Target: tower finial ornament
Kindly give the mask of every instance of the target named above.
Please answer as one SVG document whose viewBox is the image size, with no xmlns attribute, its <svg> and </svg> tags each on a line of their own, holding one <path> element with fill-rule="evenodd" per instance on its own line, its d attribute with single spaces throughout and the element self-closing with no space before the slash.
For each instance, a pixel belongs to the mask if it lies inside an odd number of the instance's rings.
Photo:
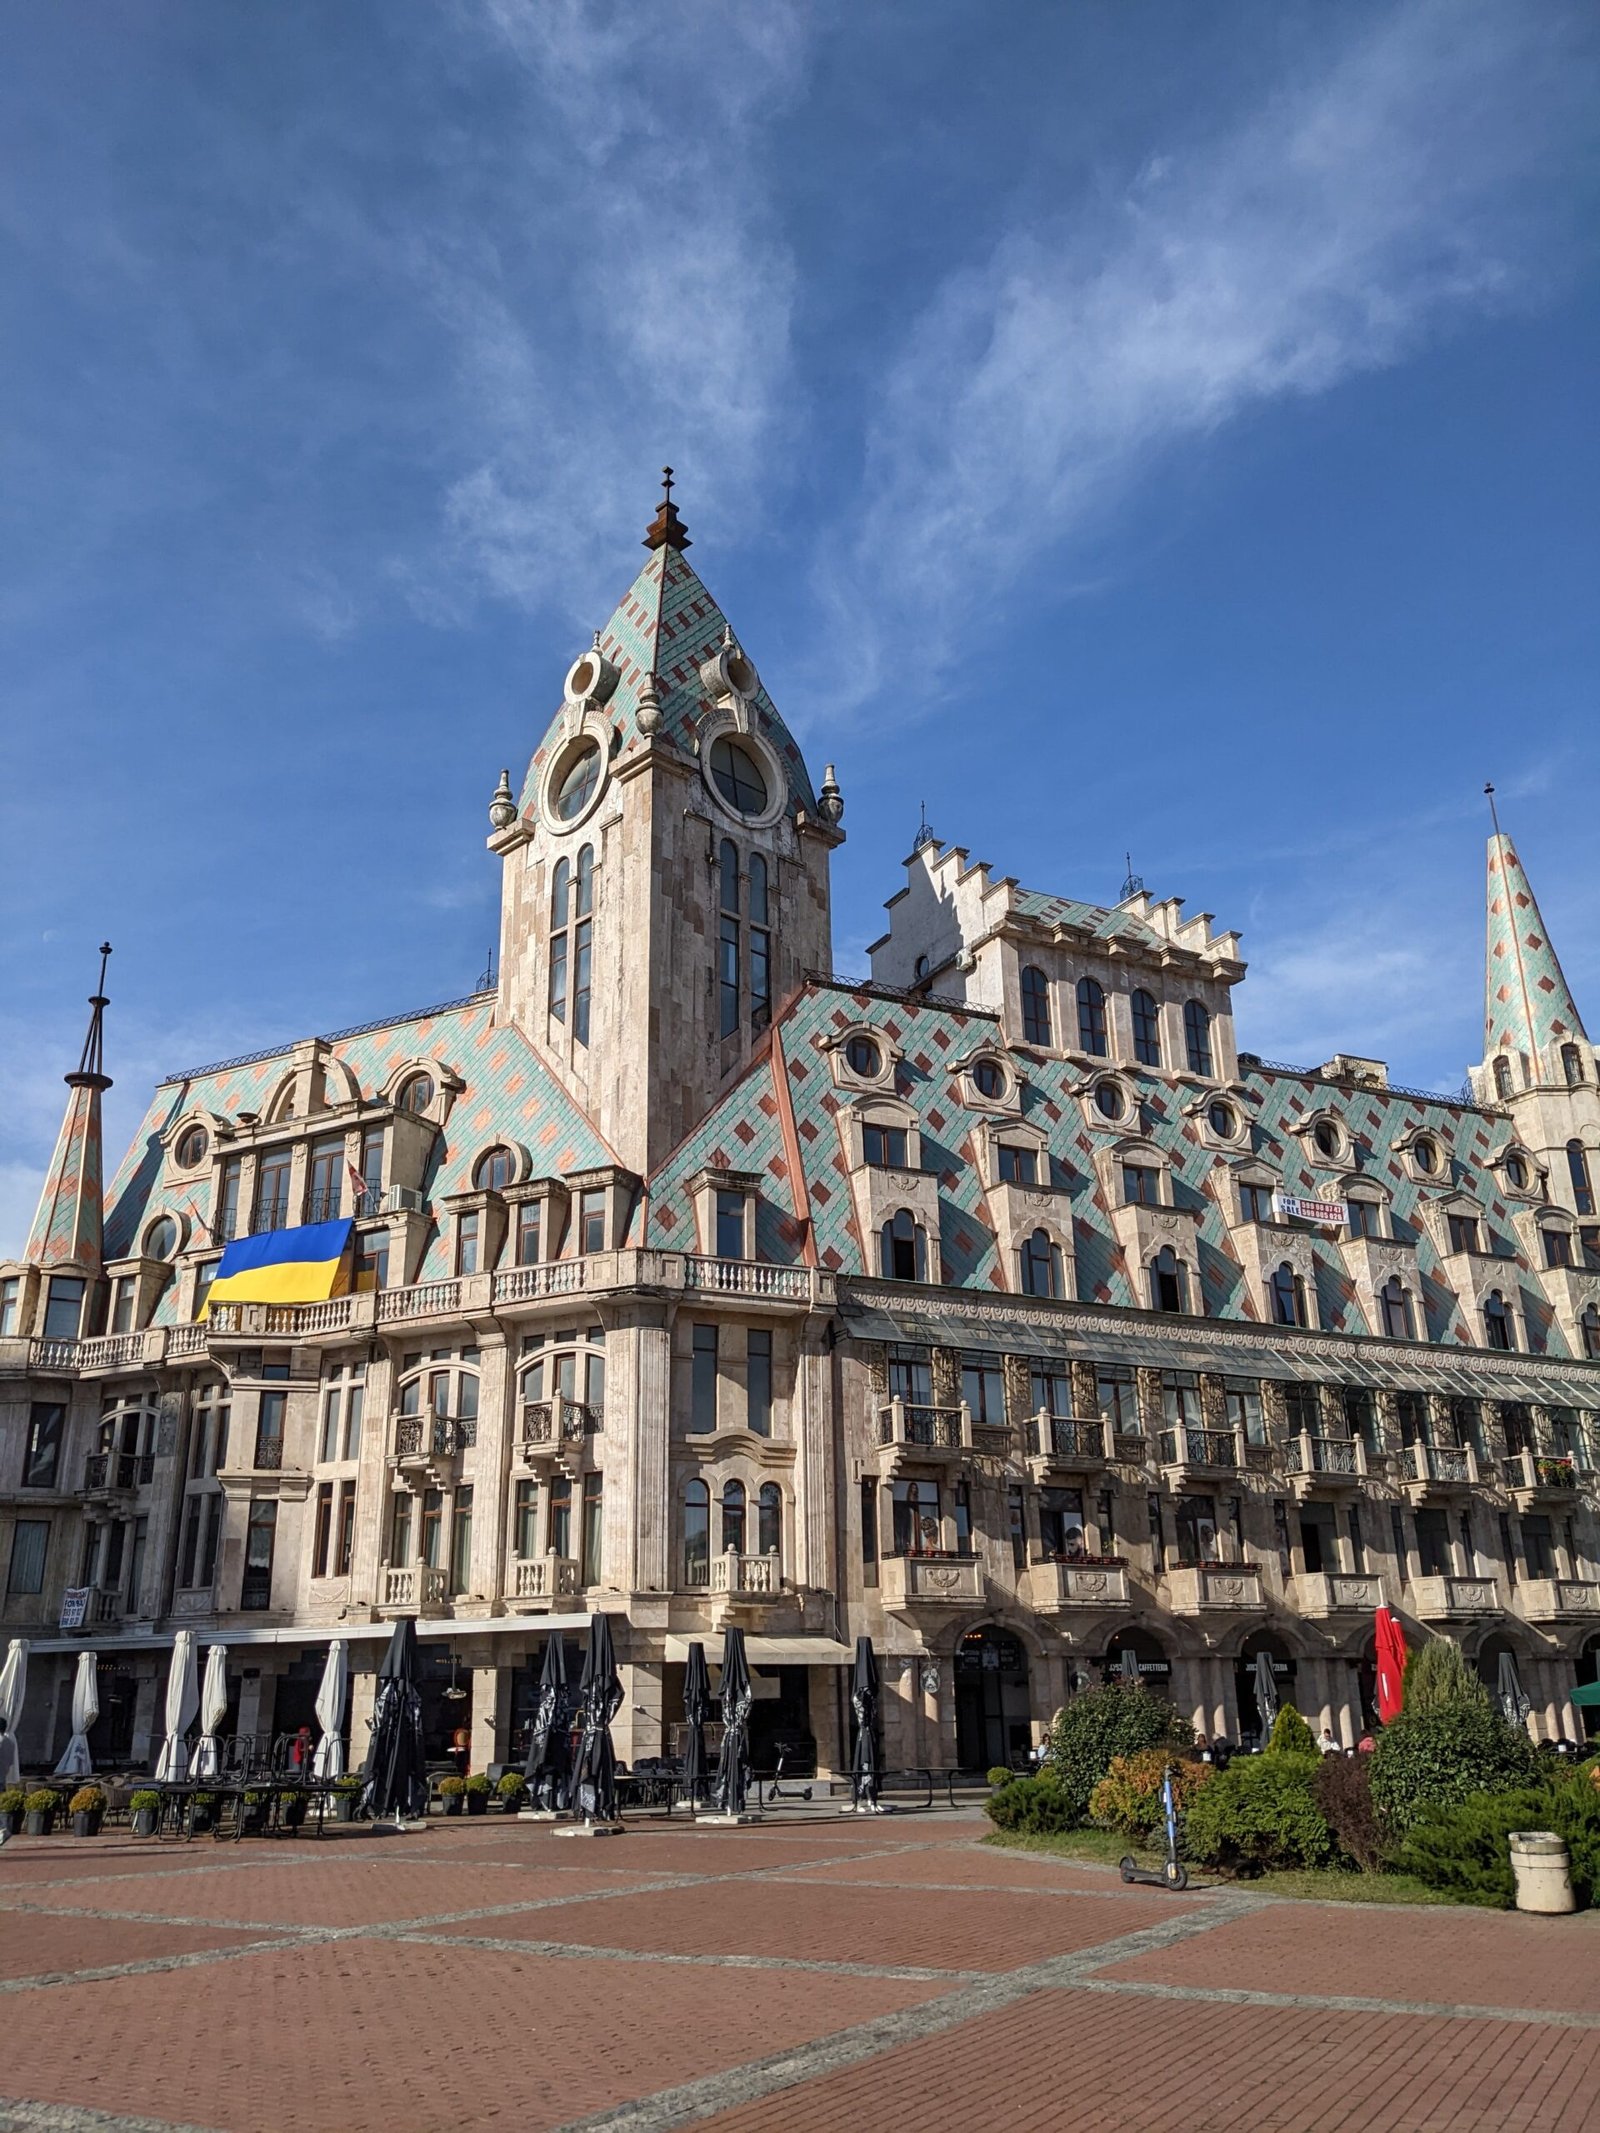
<svg viewBox="0 0 1600 2133">
<path fill-rule="evenodd" d="M 101 961 L 96 993 L 88 999 L 92 1012 L 77 1070 L 65 1077 L 69 1086 L 87 1086 L 99 1089 L 110 1088 L 111 1080 L 103 1073 L 103 1015 L 109 1000 L 105 992 L 107 967 L 112 948 L 110 942 L 101 942 L 99 950 Z"/>
<path fill-rule="evenodd" d="M 669 466 L 663 468 L 663 497 L 654 519 L 647 529 L 643 545 L 652 550 L 665 546 L 680 552 L 691 545 L 687 530 L 672 499 L 673 469 Z"/>
<path fill-rule="evenodd" d="M 1484 793 L 1488 799 L 1494 831 L 1497 836 L 1502 834 L 1498 820 L 1498 816 L 1495 801 L 1495 785 L 1491 782 L 1485 782 Z"/>
</svg>

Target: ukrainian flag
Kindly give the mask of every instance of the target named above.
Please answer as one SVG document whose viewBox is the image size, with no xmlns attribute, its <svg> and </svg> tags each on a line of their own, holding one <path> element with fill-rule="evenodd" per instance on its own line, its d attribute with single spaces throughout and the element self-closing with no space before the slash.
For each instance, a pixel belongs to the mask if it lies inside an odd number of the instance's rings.
<svg viewBox="0 0 1600 2133">
<path fill-rule="evenodd" d="M 221 1302 L 295 1303 L 320 1301 L 349 1292 L 348 1249 L 354 1221 L 346 1218 L 240 1238 L 227 1244 L 199 1319 L 205 1320 L 213 1304 Z"/>
</svg>

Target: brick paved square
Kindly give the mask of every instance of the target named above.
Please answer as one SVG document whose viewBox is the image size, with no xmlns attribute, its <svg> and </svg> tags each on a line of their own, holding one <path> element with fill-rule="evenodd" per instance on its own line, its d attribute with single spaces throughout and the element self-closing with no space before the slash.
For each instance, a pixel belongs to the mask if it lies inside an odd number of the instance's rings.
<svg viewBox="0 0 1600 2133">
<path fill-rule="evenodd" d="M 0 1910 L 0 1978 L 13 1979 L 49 1973 L 73 1973 L 83 1969 L 243 1945 L 261 1937 L 253 1933 L 212 1927 L 188 1927 L 129 1920 L 97 1920 L 88 1931 L 84 1920 Z M 11 2008 L 0 2006 L 0 2037 L 4 2036 Z M 0 2092 L 4 2087 L 5 2047 L 0 2043 Z"/>
</svg>

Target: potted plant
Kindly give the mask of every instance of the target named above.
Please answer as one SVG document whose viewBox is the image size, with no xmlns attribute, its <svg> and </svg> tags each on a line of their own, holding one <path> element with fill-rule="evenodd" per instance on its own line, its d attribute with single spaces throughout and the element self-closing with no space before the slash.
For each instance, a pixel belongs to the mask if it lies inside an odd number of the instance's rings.
<svg viewBox="0 0 1600 2133">
<path fill-rule="evenodd" d="M 487 1811 L 491 1789 L 491 1781 L 485 1773 L 475 1773 L 464 1780 L 464 1794 L 466 1810 L 469 1815 L 484 1815 Z"/>
<path fill-rule="evenodd" d="M 467 1782 L 458 1776 L 452 1775 L 441 1780 L 437 1788 L 445 1816 L 459 1816 L 463 1810 L 462 1804 Z"/>
<path fill-rule="evenodd" d="M 501 1776 L 496 1789 L 503 1813 L 512 1814 L 518 1813 L 524 1802 L 528 1788 L 525 1778 L 518 1772 L 507 1772 Z"/>
<path fill-rule="evenodd" d="M 190 1828 L 192 1834 L 203 1834 L 213 1829 L 215 1820 L 216 1796 L 208 1792 L 198 1791 L 192 1795 L 190 1803 Z"/>
<path fill-rule="evenodd" d="M 88 1784 L 79 1788 L 71 1797 L 67 1807 L 72 1819 L 73 1834 L 80 1837 L 97 1836 L 100 1832 L 106 1805 L 106 1794 L 99 1785 Z"/>
<path fill-rule="evenodd" d="M 242 1795 L 242 1833 L 260 1835 L 266 1826 L 271 1796 L 265 1789 L 247 1789 Z"/>
<path fill-rule="evenodd" d="M 160 1792 L 152 1788 L 138 1788 L 132 1794 L 129 1801 L 132 1834 L 137 1837 L 152 1837 L 156 1832 L 162 1799 Z"/>
<path fill-rule="evenodd" d="M 337 1822 L 347 1823 L 353 1821 L 364 1783 L 363 1778 L 356 1773 L 337 1778 L 332 1786 L 333 1796 L 334 1818 Z"/>
<path fill-rule="evenodd" d="M 300 1790 L 280 1790 L 279 1799 L 282 1823 L 289 1829 L 298 1830 L 305 1821 L 309 1803 L 306 1793 Z"/>
<path fill-rule="evenodd" d="M 50 1834 L 58 1805 L 58 1794 L 49 1788 L 38 1788 L 27 1793 L 24 1800 L 25 1832 L 31 1836 L 41 1836 Z"/>
<path fill-rule="evenodd" d="M 8 1787 L 0 1790 L 0 1834 L 8 1838 L 16 1834 L 24 1812 L 26 1796 L 21 1787 Z"/>
</svg>

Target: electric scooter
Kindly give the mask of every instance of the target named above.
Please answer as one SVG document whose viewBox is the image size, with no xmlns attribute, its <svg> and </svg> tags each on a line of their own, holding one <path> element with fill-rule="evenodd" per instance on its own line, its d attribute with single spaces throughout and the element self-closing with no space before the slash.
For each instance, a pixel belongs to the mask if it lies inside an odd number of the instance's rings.
<svg viewBox="0 0 1600 2133">
<path fill-rule="evenodd" d="M 1178 1819 L 1173 1782 L 1173 1767 L 1169 1764 L 1163 1776 L 1161 1793 L 1167 1852 L 1166 1859 L 1158 1870 L 1140 1869 L 1131 1855 L 1125 1855 L 1120 1862 L 1121 1881 L 1163 1887 L 1176 1891 L 1187 1889 L 1189 1879 L 1187 1870 L 1178 1857 L 1179 1842 Z"/>
</svg>

